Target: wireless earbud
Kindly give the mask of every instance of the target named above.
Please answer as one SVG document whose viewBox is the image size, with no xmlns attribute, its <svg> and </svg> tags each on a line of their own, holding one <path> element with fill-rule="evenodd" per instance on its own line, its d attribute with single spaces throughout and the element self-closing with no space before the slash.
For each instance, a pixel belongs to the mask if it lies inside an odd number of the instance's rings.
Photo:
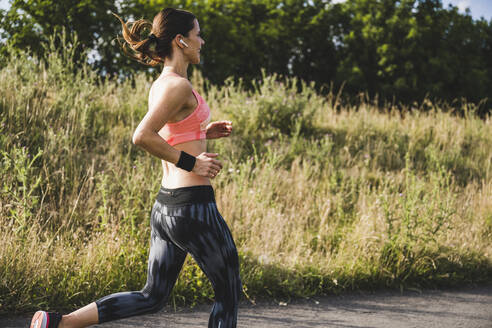
<svg viewBox="0 0 492 328">
<path fill-rule="evenodd" d="M 189 47 L 184 40 L 180 39 L 179 42 L 183 44 L 184 46 Z"/>
</svg>

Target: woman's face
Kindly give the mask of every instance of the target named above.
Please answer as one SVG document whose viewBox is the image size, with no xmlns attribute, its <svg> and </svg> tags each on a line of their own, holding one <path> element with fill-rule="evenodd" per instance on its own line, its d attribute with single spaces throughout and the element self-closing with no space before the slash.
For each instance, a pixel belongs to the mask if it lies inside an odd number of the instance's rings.
<svg viewBox="0 0 492 328">
<path fill-rule="evenodd" d="M 188 33 L 188 37 L 183 38 L 186 43 L 189 47 L 185 47 L 184 53 L 189 57 L 191 63 L 196 64 L 200 64 L 200 50 L 202 46 L 205 42 L 200 35 L 200 26 L 196 18 L 194 21 L 194 28 Z"/>
</svg>

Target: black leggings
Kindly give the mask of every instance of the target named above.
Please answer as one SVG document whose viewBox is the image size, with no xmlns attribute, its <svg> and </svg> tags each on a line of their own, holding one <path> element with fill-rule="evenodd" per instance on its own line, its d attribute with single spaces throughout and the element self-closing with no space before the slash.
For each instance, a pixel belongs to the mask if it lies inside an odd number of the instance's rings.
<svg viewBox="0 0 492 328">
<path fill-rule="evenodd" d="M 171 189 L 161 187 L 151 213 L 151 234 L 147 281 L 145 287 L 140 291 L 114 293 L 96 301 L 100 323 L 137 315 L 156 312 L 162 309 L 166 303 L 184 262 L 186 255 L 190 253 L 211 282 L 215 293 L 215 300 L 209 320 L 208 328 L 229 328 L 236 327 L 238 300 L 242 289 L 239 273 L 239 265 L 237 251 L 229 228 L 217 209 L 212 187 L 204 185 Z"/>
</svg>

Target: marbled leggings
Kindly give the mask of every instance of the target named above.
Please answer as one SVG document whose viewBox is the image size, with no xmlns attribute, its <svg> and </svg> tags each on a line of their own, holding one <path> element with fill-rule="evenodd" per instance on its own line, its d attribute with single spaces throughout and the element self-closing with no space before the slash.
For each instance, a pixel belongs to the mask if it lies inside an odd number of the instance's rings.
<svg viewBox="0 0 492 328">
<path fill-rule="evenodd" d="M 163 308 L 166 303 L 184 262 L 186 255 L 190 253 L 211 282 L 215 293 L 215 300 L 209 320 L 208 328 L 236 328 L 238 299 L 242 290 L 240 277 L 237 251 L 229 228 L 217 209 L 212 187 L 204 185 L 172 189 L 161 188 L 152 209 L 150 221 L 151 231 L 147 281 L 145 286 L 141 291 L 123 292 L 108 295 L 96 301 L 98 309 L 100 323 L 137 315 L 156 312 Z"/>
</svg>

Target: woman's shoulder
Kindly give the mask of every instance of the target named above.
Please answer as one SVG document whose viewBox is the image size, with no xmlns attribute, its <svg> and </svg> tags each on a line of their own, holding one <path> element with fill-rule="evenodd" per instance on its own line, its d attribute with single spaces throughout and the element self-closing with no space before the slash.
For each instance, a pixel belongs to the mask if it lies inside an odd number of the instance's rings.
<svg viewBox="0 0 492 328">
<path fill-rule="evenodd" d="M 176 92 L 184 91 L 185 92 L 192 92 L 192 86 L 189 80 L 185 78 L 179 76 L 169 75 L 164 78 L 160 77 L 153 82 L 151 90 L 169 91 Z"/>
<path fill-rule="evenodd" d="M 190 82 L 185 78 L 177 76 L 167 76 L 164 78 L 159 78 L 155 80 L 152 84 L 150 91 L 149 98 L 174 97 L 183 97 L 188 95 L 193 91 L 192 86 Z"/>
</svg>

